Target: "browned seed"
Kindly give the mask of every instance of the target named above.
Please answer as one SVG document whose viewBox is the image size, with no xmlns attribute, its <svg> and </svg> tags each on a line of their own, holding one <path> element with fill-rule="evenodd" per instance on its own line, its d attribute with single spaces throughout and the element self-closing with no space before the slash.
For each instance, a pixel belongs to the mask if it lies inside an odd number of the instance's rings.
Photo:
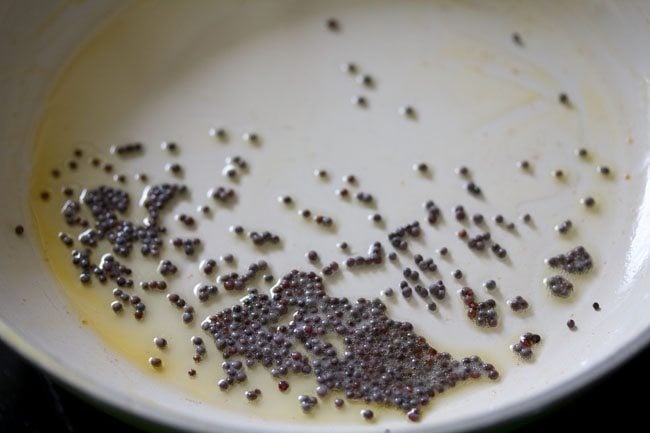
<svg viewBox="0 0 650 433">
<path fill-rule="evenodd" d="M 348 62 L 341 65 L 341 70 L 344 72 L 351 74 L 356 74 L 358 70 L 357 65 L 351 62 Z"/>
<path fill-rule="evenodd" d="M 558 100 L 559 102 L 567 107 L 571 107 L 573 105 L 572 104 L 569 97 L 567 93 L 563 92 L 558 95 Z"/>
<path fill-rule="evenodd" d="M 325 24 L 327 29 L 333 32 L 338 32 L 340 29 L 340 25 L 339 21 L 335 18 L 329 18 L 326 22 Z"/>
<path fill-rule="evenodd" d="M 595 204 L 596 203 L 594 198 L 589 196 L 588 197 L 582 198 L 580 201 L 581 203 L 587 207 L 593 207 Z"/>
<path fill-rule="evenodd" d="M 567 327 L 572 330 L 575 329 L 576 325 L 574 320 L 573 319 L 569 319 L 567 322 Z"/>
<path fill-rule="evenodd" d="M 368 104 L 367 98 L 366 98 L 363 96 L 354 96 L 353 98 L 352 96 L 351 102 L 355 105 L 356 105 L 360 107 L 366 107 Z"/>
<path fill-rule="evenodd" d="M 399 108 L 398 112 L 403 116 L 411 119 L 415 119 L 416 117 L 416 113 L 415 109 L 411 106 L 410 105 L 406 105 Z"/>
<path fill-rule="evenodd" d="M 598 172 L 604 176 L 605 176 L 609 175 L 611 171 L 609 167 L 605 166 L 598 166 L 597 169 Z"/>
</svg>

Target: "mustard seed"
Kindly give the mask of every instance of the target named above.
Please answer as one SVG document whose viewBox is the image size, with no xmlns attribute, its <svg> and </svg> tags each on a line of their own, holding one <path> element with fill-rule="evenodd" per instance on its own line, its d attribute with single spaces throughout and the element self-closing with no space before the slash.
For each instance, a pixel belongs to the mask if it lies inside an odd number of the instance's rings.
<svg viewBox="0 0 650 433">
<path fill-rule="evenodd" d="M 340 24 L 338 20 L 334 18 L 329 18 L 326 22 L 325 24 L 327 29 L 330 31 L 334 32 L 338 32 L 340 29 Z"/>
<path fill-rule="evenodd" d="M 587 207 L 593 207 L 596 203 L 594 198 L 589 196 L 581 199 L 580 200 L 581 204 L 582 204 Z"/>
<path fill-rule="evenodd" d="M 574 330 L 576 327 L 575 321 L 572 319 L 571 319 L 567 321 L 567 327 L 572 330 Z"/>
<path fill-rule="evenodd" d="M 358 71 L 357 65 L 351 62 L 346 62 L 348 63 L 343 63 L 340 67 L 341 71 L 351 74 L 356 74 Z"/>
<path fill-rule="evenodd" d="M 228 136 L 228 135 L 227 131 L 223 128 L 210 128 L 208 132 L 208 136 L 216 138 L 222 141 L 226 141 Z"/>
<path fill-rule="evenodd" d="M 363 96 L 353 96 L 351 99 L 352 104 L 356 105 L 363 108 L 367 107 L 368 103 L 367 98 L 366 98 Z"/>
<path fill-rule="evenodd" d="M 559 102 L 567 107 L 571 107 L 572 104 L 569 97 L 567 93 L 562 92 L 562 93 L 559 94 L 558 97 Z"/>
<path fill-rule="evenodd" d="M 372 77 L 369 75 L 365 74 L 358 77 L 357 80 L 358 83 L 366 87 L 370 88 L 374 87 L 374 81 Z"/>
</svg>

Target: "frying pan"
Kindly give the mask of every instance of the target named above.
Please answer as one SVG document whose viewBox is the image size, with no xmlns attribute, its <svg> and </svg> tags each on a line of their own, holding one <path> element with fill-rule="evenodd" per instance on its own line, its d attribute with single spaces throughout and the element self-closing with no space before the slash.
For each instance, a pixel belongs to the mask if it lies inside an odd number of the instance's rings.
<svg viewBox="0 0 650 433">
<path fill-rule="evenodd" d="M 461 63 L 484 59 L 489 66 L 476 66 L 480 73 L 501 74 L 498 61 L 490 65 L 490 52 L 473 49 L 470 42 L 484 37 L 489 47 L 499 29 L 504 40 L 515 30 L 560 49 L 563 38 L 581 48 L 572 53 L 594 69 L 584 68 L 565 81 L 569 92 L 586 105 L 590 95 L 582 85 L 591 80 L 608 89 L 603 111 L 584 118 L 584 131 L 596 130 L 604 124 L 614 124 L 611 143 L 589 136 L 585 139 L 596 154 L 605 155 L 620 168 L 613 196 L 619 197 L 613 226 L 602 229 L 604 242 L 596 257 L 603 266 L 595 278 L 588 282 L 590 295 L 581 297 L 573 310 L 540 307 L 534 315 L 549 318 L 548 341 L 535 363 L 522 363 L 514 357 L 497 384 L 450 396 L 418 424 L 393 419 L 379 426 L 406 432 L 457 431 L 486 426 L 543 410 L 547 405 L 587 385 L 633 355 L 650 341 L 648 254 L 650 250 L 649 133 L 650 58 L 646 55 L 650 39 L 650 7 L 644 1 L 568 1 L 542 5 L 537 2 L 437 2 L 441 10 L 460 8 L 471 17 L 479 16 L 488 23 L 483 29 L 468 29 L 468 39 L 459 41 L 450 56 Z M 80 392 L 113 409 L 164 426 L 191 431 L 266 432 L 275 431 L 324 432 L 332 427 L 303 420 L 259 420 L 254 413 L 230 413 L 222 408 L 200 403 L 129 362 L 83 323 L 44 259 L 31 209 L 33 194 L 29 187 L 34 165 L 33 144 L 47 98 L 61 72 L 85 41 L 133 6 L 126 2 L 96 0 L 92 2 L 58 1 L 7 1 L 0 4 L 0 41 L 1 77 L 0 140 L 3 151 L 0 196 L 4 206 L 0 216 L 3 253 L 0 263 L 0 337 L 28 359 Z M 389 7 L 387 2 L 316 2 L 298 7 L 298 2 L 282 1 L 262 6 L 244 2 L 264 24 L 253 38 L 234 32 L 234 49 L 244 51 L 267 36 L 275 36 L 286 22 L 321 21 L 335 13 L 348 23 L 365 15 L 362 8 L 371 7 L 373 11 Z M 580 314 L 578 332 L 570 333 L 558 318 L 582 311 L 597 299 L 604 309 L 598 314 Z M 488 134 L 527 114 L 523 111 L 486 122 L 478 133 Z M 224 1 L 209 6 L 216 15 L 239 16 L 237 3 Z M 572 74 L 551 55 L 537 59 L 560 77 Z M 444 337 L 429 329 L 427 336 L 454 348 L 456 326 L 447 327 Z M 353 423 L 336 426 L 346 431 L 377 431 L 378 424 Z M 389 94 L 387 103 L 395 114 L 400 101 Z M 367 63 L 380 64 L 381 51 L 366 57 Z M 558 138 L 550 131 L 535 130 L 536 137 L 548 135 L 548 142 Z M 525 329 L 505 324 L 502 333 L 511 334 Z M 17 237 L 13 227 L 24 224 L 26 233 Z M 368 53 L 376 52 L 377 42 L 368 40 Z M 388 27 L 390 13 L 376 15 Z M 540 236 L 538 248 L 545 249 L 549 243 Z M 426 320 L 421 312 L 414 314 L 413 322 Z M 515 193 L 518 185 L 511 185 L 503 194 Z M 565 156 L 548 157 L 560 165 Z M 408 8 L 424 3 L 415 2 L 402 6 Z M 205 3 L 197 2 L 195 7 L 207 7 Z M 593 232 L 592 244 L 599 245 Z M 424 95 L 419 107 L 426 107 Z M 471 341 L 480 345 L 480 336 Z"/>
</svg>

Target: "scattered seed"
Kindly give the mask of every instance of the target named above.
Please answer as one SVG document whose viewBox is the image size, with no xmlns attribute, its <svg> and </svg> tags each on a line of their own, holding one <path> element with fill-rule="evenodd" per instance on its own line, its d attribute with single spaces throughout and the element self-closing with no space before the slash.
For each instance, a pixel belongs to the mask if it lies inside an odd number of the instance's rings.
<svg viewBox="0 0 650 433">
<path fill-rule="evenodd" d="M 589 196 L 581 199 L 580 198 L 580 203 L 587 207 L 593 207 L 596 203 L 594 198 Z"/>
<path fill-rule="evenodd" d="M 522 160 L 517 162 L 517 166 L 521 169 L 523 170 L 527 170 L 530 168 L 530 164 L 529 161 L 525 160 Z"/>
<path fill-rule="evenodd" d="M 160 144 L 160 148 L 167 151 L 171 153 L 176 153 L 178 150 L 178 145 L 174 142 L 169 142 L 165 141 Z"/>
<path fill-rule="evenodd" d="M 368 103 L 367 98 L 366 98 L 363 96 L 353 96 L 351 99 L 352 104 L 356 105 L 363 108 L 367 107 Z"/>
<path fill-rule="evenodd" d="M 427 173 L 429 169 L 429 168 L 427 164 L 423 162 L 421 162 L 413 165 L 413 169 L 421 173 Z"/>
<path fill-rule="evenodd" d="M 344 188 L 340 188 L 342 189 L 337 189 L 335 192 L 337 195 L 343 198 L 347 198 L 349 196 L 349 192 L 348 189 Z"/>
<path fill-rule="evenodd" d="M 469 175 L 469 169 L 465 166 L 460 166 L 456 168 L 455 169 L 455 173 L 461 176 L 465 176 L 464 177 Z"/>
<path fill-rule="evenodd" d="M 329 18 L 326 22 L 326 28 L 331 31 L 334 32 L 338 32 L 340 29 L 340 24 L 338 20 L 334 18 Z"/>
<path fill-rule="evenodd" d="M 252 143 L 254 144 L 259 142 L 259 137 L 257 133 L 253 132 L 247 132 L 242 135 L 242 139 L 247 142 Z"/>
<path fill-rule="evenodd" d="M 574 330 L 576 327 L 575 321 L 573 319 L 569 319 L 566 324 L 569 329 Z"/>
<path fill-rule="evenodd" d="M 170 172 L 175 175 L 179 175 L 181 174 L 183 170 L 180 164 L 176 163 L 168 163 L 164 166 L 165 170 Z"/>
<path fill-rule="evenodd" d="M 571 107 L 572 106 L 572 102 L 571 102 L 569 97 L 569 95 L 563 92 L 559 94 L 558 97 L 559 102 L 567 107 Z"/>
<path fill-rule="evenodd" d="M 598 172 L 604 176 L 608 176 L 610 174 L 610 170 L 609 167 L 605 166 L 598 166 L 597 169 Z"/>
<path fill-rule="evenodd" d="M 403 106 L 398 109 L 398 113 L 403 116 L 407 118 L 413 119 L 416 117 L 416 113 L 415 109 L 411 106 L 407 105 L 408 106 Z"/>
<path fill-rule="evenodd" d="M 225 129 L 223 128 L 210 128 L 208 132 L 208 136 L 213 137 L 219 139 L 219 140 L 224 141 L 227 139 L 228 135 Z"/>
<path fill-rule="evenodd" d="M 358 68 L 355 64 L 351 62 L 346 62 L 348 63 L 343 63 L 340 67 L 343 72 L 351 74 L 355 74 L 358 72 Z"/>
<path fill-rule="evenodd" d="M 357 82 L 362 85 L 366 87 L 370 88 L 374 87 L 374 81 L 372 77 L 369 75 L 365 74 L 358 77 L 357 78 Z"/>
<path fill-rule="evenodd" d="M 279 202 L 284 204 L 287 205 L 291 205 L 293 202 L 292 198 L 290 196 L 286 195 L 282 196 L 279 196 L 278 199 Z"/>
<path fill-rule="evenodd" d="M 561 223 L 555 226 L 555 230 L 562 234 L 566 234 L 571 228 L 572 227 L 572 223 L 570 220 L 566 220 Z"/>
</svg>

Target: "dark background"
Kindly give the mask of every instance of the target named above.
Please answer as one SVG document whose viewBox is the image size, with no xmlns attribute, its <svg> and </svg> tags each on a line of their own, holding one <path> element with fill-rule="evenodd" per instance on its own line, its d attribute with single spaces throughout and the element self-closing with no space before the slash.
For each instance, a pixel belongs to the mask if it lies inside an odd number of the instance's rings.
<svg viewBox="0 0 650 433">
<path fill-rule="evenodd" d="M 0 433 L 18 433 L 57 432 L 70 433 L 94 431 L 99 427 L 104 431 L 114 431 L 122 433 L 137 433 L 141 431 L 97 409 L 49 379 L 47 375 L 32 366 L 0 341 Z M 506 428 L 499 428 L 498 431 L 531 432 L 565 431 L 570 427 L 576 426 L 581 431 L 600 431 L 605 427 L 604 423 L 614 422 L 618 430 L 629 430 L 633 427 L 643 432 L 648 421 L 647 393 L 650 374 L 647 370 L 650 360 L 650 348 L 646 348 L 643 352 L 600 381 L 578 395 L 560 403 L 537 419 L 521 421 L 518 426 L 510 425 Z"/>
</svg>

